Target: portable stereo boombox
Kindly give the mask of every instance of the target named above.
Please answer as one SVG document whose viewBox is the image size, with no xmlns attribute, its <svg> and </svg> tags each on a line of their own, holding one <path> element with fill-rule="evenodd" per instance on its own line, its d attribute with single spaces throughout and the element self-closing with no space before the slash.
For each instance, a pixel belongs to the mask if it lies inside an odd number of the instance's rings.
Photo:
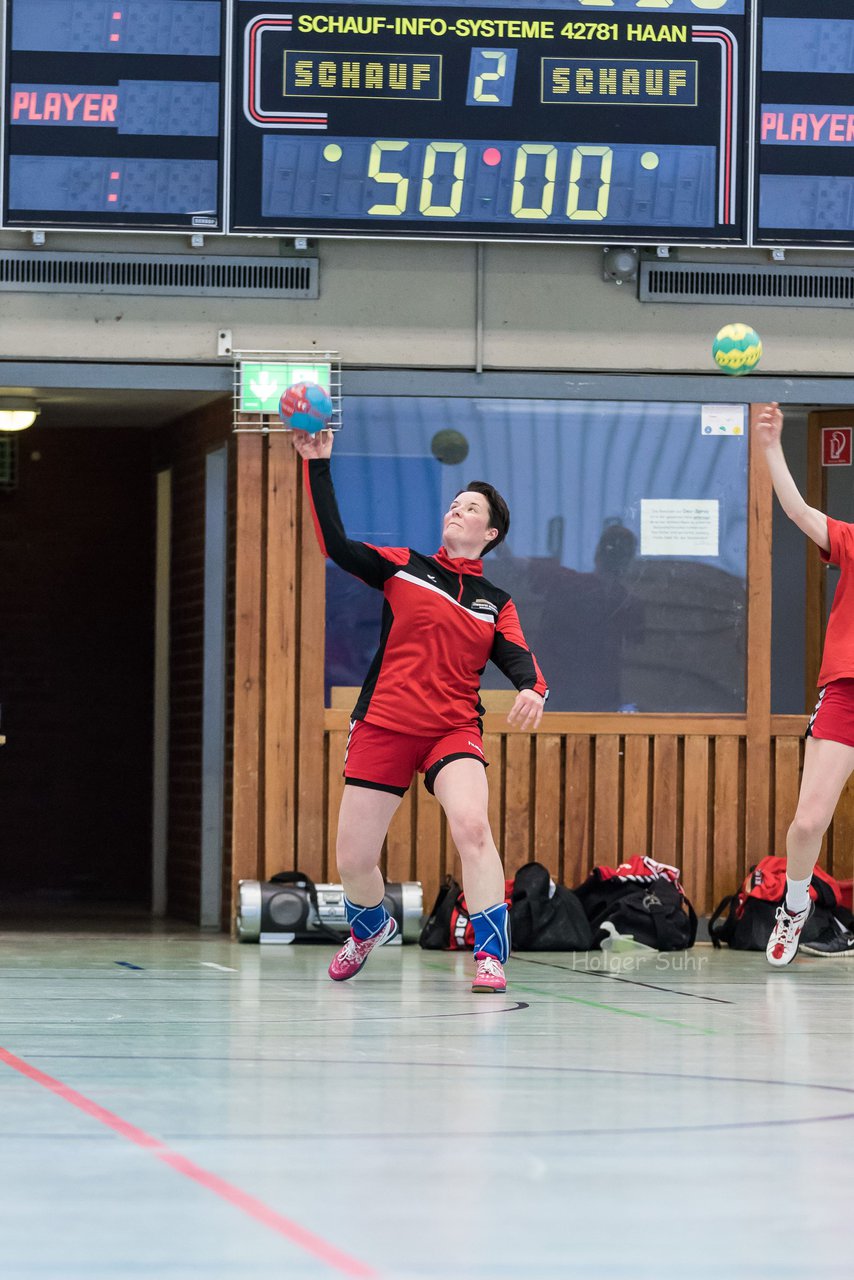
<svg viewBox="0 0 854 1280">
<path fill-rule="evenodd" d="M 325 937 L 339 942 L 350 932 L 345 912 L 343 887 L 339 884 L 315 884 L 301 872 L 284 872 L 269 881 L 243 880 L 239 881 L 236 929 L 240 942 L 289 943 L 299 939 L 317 939 Z M 385 885 L 384 905 L 397 922 L 400 932 L 392 942 L 416 942 L 420 934 L 423 911 L 423 896 L 421 882 L 392 882 Z"/>
</svg>

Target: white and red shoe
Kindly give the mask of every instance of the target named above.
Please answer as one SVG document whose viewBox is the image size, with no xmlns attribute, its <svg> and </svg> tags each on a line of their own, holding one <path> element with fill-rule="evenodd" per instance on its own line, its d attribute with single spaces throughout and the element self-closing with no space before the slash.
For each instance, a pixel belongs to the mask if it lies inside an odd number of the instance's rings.
<svg viewBox="0 0 854 1280">
<path fill-rule="evenodd" d="M 330 978 L 335 981 L 344 981 L 356 975 L 364 965 L 373 950 L 391 940 L 397 932 L 397 922 L 393 917 L 389 917 L 384 926 L 375 934 L 363 940 L 355 937 L 352 933 L 345 944 L 333 958 L 328 971 Z"/>
<path fill-rule="evenodd" d="M 471 989 L 473 993 L 504 993 L 506 989 L 506 979 L 502 963 L 496 957 L 484 952 L 475 954 L 476 968 L 476 974 Z"/>
<path fill-rule="evenodd" d="M 812 913 L 814 904 L 811 900 L 802 912 L 790 913 L 784 901 L 776 910 L 776 921 L 766 948 L 766 957 L 771 966 L 780 967 L 788 965 L 794 958 L 799 948 L 802 931 Z"/>
</svg>

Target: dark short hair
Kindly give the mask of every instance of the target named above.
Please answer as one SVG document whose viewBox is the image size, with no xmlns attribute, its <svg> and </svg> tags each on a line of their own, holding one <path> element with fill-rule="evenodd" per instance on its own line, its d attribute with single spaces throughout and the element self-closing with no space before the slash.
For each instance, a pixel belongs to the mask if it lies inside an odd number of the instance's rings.
<svg viewBox="0 0 854 1280">
<path fill-rule="evenodd" d="M 476 480 L 471 482 L 454 496 L 458 497 L 462 492 L 474 492 L 483 495 L 487 501 L 489 512 L 490 527 L 498 529 L 498 536 L 487 544 L 481 553 L 481 557 L 499 545 L 505 539 L 510 526 L 510 515 L 507 503 L 494 486 L 484 481 Z"/>
</svg>

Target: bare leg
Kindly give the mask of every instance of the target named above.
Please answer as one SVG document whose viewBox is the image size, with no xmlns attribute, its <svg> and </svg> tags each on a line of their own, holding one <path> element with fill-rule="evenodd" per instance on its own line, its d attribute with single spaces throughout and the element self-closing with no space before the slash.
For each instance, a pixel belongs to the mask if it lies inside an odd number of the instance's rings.
<svg viewBox="0 0 854 1280">
<path fill-rule="evenodd" d="M 841 793 L 854 768 L 854 748 L 826 739 L 807 738 L 805 746 L 804 765 L 796 814 L 787 834 L 787 873 L 792 880 L 803 880 L 810 876 L 818 860 L 823 837 L 831 821 Z"/>
<path fill-rule="evenodd" d="M 434 791 L 447 816 L 452 837 L 461 856 L 464 891 L 469 912 L 475 914 L 504 901 L 505 888 L 503 867 L 490 829 L 488 817 L 488 787 L 485 768 L 478 760 L 463 758 L 449 763 L 440 770 L 435 780 Z"/>
<path fill-rule="evenodd" d="M 350 901 L 361 906 L 375 906 L 383 900 L 385 890 L 383 878 L 378 866 L 385 837 L 392 818 L 403 797 L 376 789 L 346 785 L 339 810 L 337 845 L 337 864 L 345 894 Z"/>
</svg>

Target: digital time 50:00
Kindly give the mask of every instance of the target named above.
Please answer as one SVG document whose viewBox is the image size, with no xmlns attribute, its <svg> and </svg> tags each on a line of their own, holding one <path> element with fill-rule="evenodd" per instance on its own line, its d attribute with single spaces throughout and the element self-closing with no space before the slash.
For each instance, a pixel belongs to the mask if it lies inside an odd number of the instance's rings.
<svg viewBox="0 0 854 1280">
<path fill-rule="evenodd" d="M 591 144 L 511 141 L 285 137 L 268 135 L 264 140 L 263 215 L 268 218 L 389 219 L 494 222 L 640 223 L 652 226 L 710 226 L 714 225 L 716 148 L 690 145 Z"/>
</svg>

